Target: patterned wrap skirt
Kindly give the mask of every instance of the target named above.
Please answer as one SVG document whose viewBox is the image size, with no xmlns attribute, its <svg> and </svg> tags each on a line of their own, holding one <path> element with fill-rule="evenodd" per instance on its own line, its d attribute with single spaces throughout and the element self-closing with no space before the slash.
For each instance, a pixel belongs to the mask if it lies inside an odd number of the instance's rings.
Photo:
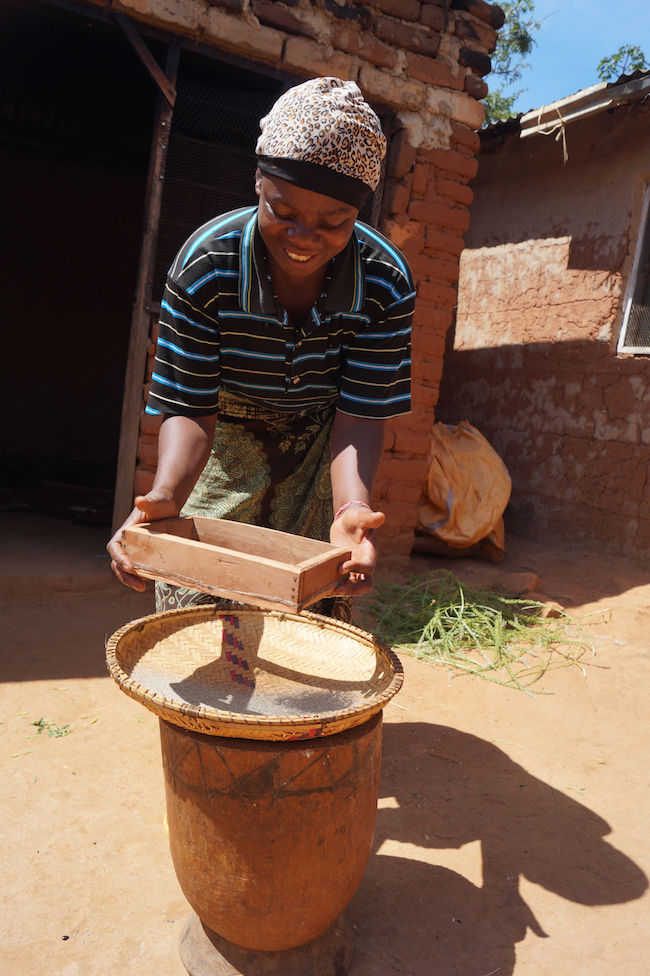
<svg viewBox="0 0 650 976">
<path fill-rule="evenodd" d="M 328 542 L 333 513 L 330 467 L 332 434 L 335 411 L 333 404 L 303 415 L 276 411 L 225 391 L 220 391 L 218 416 L 211 453 L 198 480 L 180 515 L 218 518 L 259 525 Z M 157 612 L 200 604 L 226 605 L 232 602 L 185 587 L 179 587 L 158 581 L 155 588 Z M 349 622 L 351 618 L 351 601 L 345 597 L 325 598 L 312 606 L 309 610 Z"/>
</svg>

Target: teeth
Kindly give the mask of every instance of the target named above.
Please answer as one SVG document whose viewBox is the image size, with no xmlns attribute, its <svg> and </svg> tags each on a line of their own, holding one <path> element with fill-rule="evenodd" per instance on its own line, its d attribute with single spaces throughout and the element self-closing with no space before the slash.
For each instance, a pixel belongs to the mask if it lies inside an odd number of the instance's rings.
<svg viewBox="0 0 650 976">
<path fill-rule="evenodd" d="M 291 259 L 297 261 L 304 262 L 309 260 L 309 256 L 305 256 L 293 253 L 294 252 L 287 251 L 287 253 Z"/>
</svg>

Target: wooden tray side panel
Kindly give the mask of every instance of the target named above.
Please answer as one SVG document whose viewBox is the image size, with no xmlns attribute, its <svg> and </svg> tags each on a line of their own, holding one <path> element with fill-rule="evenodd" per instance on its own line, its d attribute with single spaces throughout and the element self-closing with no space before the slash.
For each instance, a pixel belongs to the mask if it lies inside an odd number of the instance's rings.
<svg viewBox="0 0 650 976">
<path fill-rule="evenodd" d="M 196 538 L 207 544 L 257 555 L 277 561 L 294 565 L 327 553 L 331 548 L 329 543 L 293 535 L 269 528 L 221 519 L 195 517 L 191 520 L 195 524 Z"/>
<path fill-rule="evenodd" d="M 194 518 L 170 518 L 155 521 L 142 523 L 129 527 L 135 529 L 145 529 L 148 535 L 159 535 L 166 534 L 185 539 L 199 541 L 199 537 Z"/>
<path fill-rule="evenodd" d="M 286 566 L 267 559 L 205 545 L 196 541 L 164 534 L 150 534 L 141 526 L 124 529 L 123 536 L 126 552 L 137 570 L 148 577 L 230 598 L 256 602 L 262 599 L 286 607 L 297 607 L 299 571 L 296 566 Z"/>
<path fill-rule="evenodd" d="M 231 521 L 196 517 L 169 519 L 130 526 L 121 533 L 125 551 L 140 575 L 235 600 L 271 609 L 299 610 L 332 592 L 338 583 L 338 566 L 350 556 L 349 552 L 326 543 L 265 528 Z"/>
<path fill-rule="evenodd" d="M 338 566 L 350 557 L 350 551 L 338 550 L 333 553 L 318 560 L 312 560 L 309 566 L 302 565 L 298 586 L 298 598 L 301 606 L 306 606 L 332 593 L 340 581 L 337 572 Z"/>
</svg>

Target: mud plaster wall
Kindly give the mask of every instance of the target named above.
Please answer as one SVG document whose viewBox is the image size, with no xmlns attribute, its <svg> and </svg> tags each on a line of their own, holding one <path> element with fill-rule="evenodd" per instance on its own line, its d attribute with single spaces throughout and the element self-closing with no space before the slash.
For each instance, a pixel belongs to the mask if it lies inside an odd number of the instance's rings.
<svg viewBox="0 0 650 976">
<path fill-rule="evenodd" d="M 510 136 L 486 143 L 473 189 L 472 225 L 462 257 L 454 347 L 447 357 L 438 413 L 443 420 L 469 419 L 486 435 L 504 459 L 512 476 L 514 488 L 505 523 L 528 538 L 564 537 L 650 557 L 650 388 L 650 357 L 616 356 L 625 289 L 631 270 L 645 185 L 650 179 L 650 107 L 632 104 L 567 127 L 568 163 L 563 166 L 561 146 L 551 138 Z"/>
<path fill-rule="evenodd" d="M 459 260 L 473 195 L 467 184 L 476 173 L 477 133 L 485 113 L 479 100 L 488 92 L 483 77 L 490 69 L 489 54 L 494 48 L 504 16 L 499 8 L 480 0 L 378 0 L 350 3 L 337 0 L 289 0 L 283 3 L 260 0 L 127 0 L 110 3 L 88 0 L 126 13 L 135 21 L 143 21 L 234 54 L 252 64 L 263 63 L 280 69 L 297 79 L 329 74 L 356 81 L 369 100 L 393 113 L 396 120 L 387 167 L 380 228 L 402 249 L 411 265 L 418 290 L 413 343 L 413 407 L 411 415 L 390 423 L 374 500 L 388 515 L 381 546 L 394 554 L 410 552 L 421 486 L 426 477 L 429 436 L 440 383 L 445 338 L 455 307 Z M 137 494 L 150 488 L 156 463 L 157 423 L 142 413 L 134 490 Z M 147 377 L 156 336 L 153 322 Z"/>
</svg>

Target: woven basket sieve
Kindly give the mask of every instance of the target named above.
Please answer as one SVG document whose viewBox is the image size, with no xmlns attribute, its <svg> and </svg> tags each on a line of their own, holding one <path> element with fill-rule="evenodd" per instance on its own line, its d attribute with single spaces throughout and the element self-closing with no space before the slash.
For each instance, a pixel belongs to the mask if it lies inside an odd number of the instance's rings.
<svg viewBox="0 0 650 976">
<path fill-rule="evenodd" d="M 122 627 L 110 637 L 105 648 L 109 673 L 125 693 L 162 718 L 193 731 L 223 736 L 267 740 L 300 739 L 333 734 L 366 722 L 398 692 L 403 682 L 402 666 L 394 653 L 369 634 L 350 625 L 308 612 L 297 614 L 236 607 L 225 609 L 204 605 L 147 616 Z"/>
</svg>

